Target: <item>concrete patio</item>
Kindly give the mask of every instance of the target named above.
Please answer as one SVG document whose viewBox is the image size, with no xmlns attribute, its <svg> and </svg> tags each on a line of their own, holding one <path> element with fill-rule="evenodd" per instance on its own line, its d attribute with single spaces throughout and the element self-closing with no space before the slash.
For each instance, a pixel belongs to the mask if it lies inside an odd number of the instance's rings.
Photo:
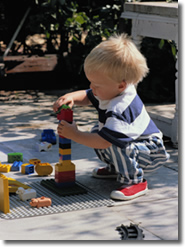
<svg viewBox="0 0 185 247">
<path fill-rule="evenodd" d="M 144 240 L 178 240 L 178 150 L 173 148 L 170 141 L 166 139 L 165 144 L 167 150 L 171 156 L 169 161 L 161 168 L 154 173 L 145 176 L 148 182 L 149 189 L 148 194 L 144 196 L 131 201 L 123 202 L 116 201 L 111 207 L 100 207 L 55 214 L 32 217 L 19 219 L 7 220 L 0 218 L 0 239 L 3 240 L 121 240 L 120 235 L 115 228 L 121 225 L 139 224 L 145 236 Z M 37 158 L 44 162 L 48 162 L 53 166 L 58 162 L 58 142 L 49 152 L 38 152 L 35 148 L 35 144 L 40 141 L 42 129 L 50 128 L 56 130 L 58 122 L 52 111 L 52 104 L 57 99 L 57 95 L 51 95 L 43 93 L 39 93 L 37 97 L 24 97 L 19 95 L 10 101 L 7 100 L 0 102 L 0 162 L 7 165 L 7 153 L 14 152 L 22 152 L 25 164 L 32 158 Z M 72 145 L 72 160 L 76 167 L 76 176 L 78 181 L 98 193 L 108 198 L 111 191 L 119 187 L 119 183 L 111 179 L 106 180 L 93 178 L 91 174 L 93 168 L 105 165 L 98 160 L 93 150 L 73 142 Z M 81 130 L 89 131 L 96 122 L 97 118 L 97 114 L 93 107 L 74 107 L 74 119 Z M 43 179 L 35 174 L 26 175 L 16 172 L 10 172 L 3 175 L 14 178 L 21 182 L 33 182 Z M 54 171 L 50 177 L 54 178 Z"/>
</svg>

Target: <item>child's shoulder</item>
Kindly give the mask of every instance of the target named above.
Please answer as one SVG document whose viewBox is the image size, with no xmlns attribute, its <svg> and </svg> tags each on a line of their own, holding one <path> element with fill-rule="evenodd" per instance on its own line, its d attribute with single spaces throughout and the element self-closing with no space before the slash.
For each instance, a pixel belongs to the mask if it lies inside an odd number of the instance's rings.
<svg viewBox="0 0 185 247">
<path fill-rule="evenodd" d="M 109 101 L 108 108 L 107 106 L 107 111 L 112 111 L 116 112 L 121 113 L 130 105 L 135 98 L 136 96 L 137 98 L 137 93 L 135 89 L 134 85 L 131 85 L 127 87 L 126 90 L 116 97 Z"/>
</svg>

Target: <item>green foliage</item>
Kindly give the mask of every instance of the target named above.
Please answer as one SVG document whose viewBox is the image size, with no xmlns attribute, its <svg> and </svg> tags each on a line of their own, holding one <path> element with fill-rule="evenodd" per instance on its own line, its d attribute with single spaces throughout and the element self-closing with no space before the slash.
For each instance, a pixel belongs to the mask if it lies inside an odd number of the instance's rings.
<svg viewBox="0 0 185 247">
<path fill-rule="evenodd" d="M 119 23 L 119 18 L 122 11 L 121 4 L 121 0 L 105 0 L 101 1 L 94 0 L 90 1 L 82 0 L 72 0 L 74 1 L 66 0 L 35 0 L 35 6 L 31 15 L 27 26 L 30 34 L 43 33 L 46 35 L 47 43 L 47 53 L 57 53 L 63 58 L 64 62 L 62 62 L 63 69 L 74 75 L 79 76 L 82 72 L 83 62 L 90 50 L 104 39 L 108 38 L 113 33 L 117 32 Z M 60 34 L 60 45 L 57 51 L 56 48 L 57 38 Z"/>
</svg>

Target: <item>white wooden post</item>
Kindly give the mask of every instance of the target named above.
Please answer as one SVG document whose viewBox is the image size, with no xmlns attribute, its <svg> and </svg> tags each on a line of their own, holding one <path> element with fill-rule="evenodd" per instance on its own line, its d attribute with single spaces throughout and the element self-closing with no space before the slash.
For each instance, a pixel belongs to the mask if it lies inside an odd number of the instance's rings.
<svg viewBox="0 0 185 247">
<path fill-rule="evenodd" d="M 121 14 L 121 18 L 128 19 L 132 19 L 132 25 L 131 36 L 139 50 L 143 37 L 149 37 L 163 39 L 174 40 L 178 48 L 178 3 L 156 2 L 133 2 L 131 3 L 125 3 L 124 10 L 126 11 Z M 175 112 L 174 116 L 169 119 L 169 117 L 165 118 L 165 114 L 162 114 L 160 117 L 158 113 L 153 112 L 150 114 L 154 121 L 164 134 L 165 135 L 170 137 L 174 146 L 177 147 L 178 143 L 178 60 L 177 58 L 176 66 L 177 70 L 176 74 L 175 89 L 175 95 L 176 99 L 175 106 Z M 160 106 L 161 109 L 164 106 Z M 166 106 L 165 109 L 166 112 Z"/>
</svg>

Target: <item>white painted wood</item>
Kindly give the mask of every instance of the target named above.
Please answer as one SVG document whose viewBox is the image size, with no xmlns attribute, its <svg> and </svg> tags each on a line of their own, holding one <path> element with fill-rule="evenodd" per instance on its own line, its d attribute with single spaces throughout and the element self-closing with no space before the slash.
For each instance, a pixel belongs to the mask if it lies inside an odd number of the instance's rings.
<svg viewBox="0 0 185 247">
<path fill-rule="evenodd" d="M 148 37 L 164 39 L 174 40 L 178 48 L 178 3 L 154 2 L 134 2 L 132 3 L 125 3 L 125 12 L 121 13 L 121 18 L 132 19 L 132 25 L 131 36 L 139 50 L 143 37 Z M 173 114 L 170 118 L 166 117 L 164 111 L 159 114 L 153 111 L 148 110 L 150 115 L 157 125 L 165 135 L 170 137 L 174 146 L 177 147 L 178 143 L 178 60 L 177 58 L 176 67 L 177 71 L 176 75 L 175 88 L 175 92 L 176 100 Z M 169 107 L 167 111 L 170 111 Z"/>
</svg>

